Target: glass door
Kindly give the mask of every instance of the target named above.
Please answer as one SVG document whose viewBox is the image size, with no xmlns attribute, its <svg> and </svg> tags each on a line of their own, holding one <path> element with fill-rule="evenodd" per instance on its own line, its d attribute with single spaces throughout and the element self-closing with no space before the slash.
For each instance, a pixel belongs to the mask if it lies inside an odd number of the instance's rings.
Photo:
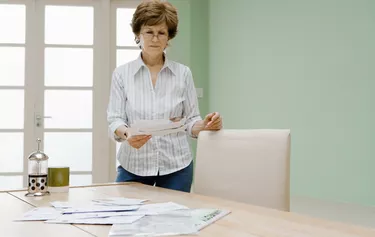
<svg viewBox="0 0 375 237">
<path fill-rule="evenodd" d="M 41 37 L 38 55 L 40 55 L 40 77 L 38 89 L 35 118 L 38 136 L 43 137 L 44 145 L 44 150 L 50 157 L 49 166 L 69 166 L 71 171 L 70 180 L 70 185 L 84 185 L 93 183 L 94 142 L 94 95 L 95 91 L 94 74 L 94 55 L 98 47 L 95 43 L 95 4 L 91 1 L 55 1 L 38 1 L 37 7 Z M 95 174 L 107 180 L 108 173 L 106 169 Z"/>
<path fill-rule="evenodd" d="M 26 186 L 27 176 L 27 156 L 37 148 L 36 138 L 42 138 L 42 149 L 49 157 L 49 166 L 69 166 L 71 171 L 71 185 L 82 185 L 109 181 L 109 143 L 106 120 L 106 108 L 109 92 L 110 77 L 109 62 L 109 34 L 104 33 L 109 27 L 109 1 L 73 0 L 46 0 L 22 1 L 12 0 L 0 2 L 0 33 L 0 56 L 0 190 L 9 189 L 18 189 Z"/>
<path fill-rule="evenodd" d="M 8 189 L 19 188 L 23 186 L 23 180 L 25 172 L 24 152 L 27 147 L 25 143 L 26 135 L 32 133 L 32 126 L 28 126 L 26 118 L 32 110 L 29 109 L 33 99 L 30 95 L 31 90 L 26 81 L 31 78 L 26 78 L 27 73 L 26 60 L 26 31 L 29 25 L 26 25 L 26 3 L 23 1 L 6 1 L 0 5 L 0 44 L 0 109 L 1 113 L 0 120 L 0 150 L 1 154 L 0 163 L 0 189 Z"/>
</svg>

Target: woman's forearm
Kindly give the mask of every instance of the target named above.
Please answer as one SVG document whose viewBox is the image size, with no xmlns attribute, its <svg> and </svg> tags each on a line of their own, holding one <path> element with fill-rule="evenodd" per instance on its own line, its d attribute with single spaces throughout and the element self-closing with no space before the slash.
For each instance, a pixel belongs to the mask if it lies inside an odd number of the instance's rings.
<svg viewBox="0 0 375 237">
<path fill-rule="evenodd" d="M 192 132 L 193 136 L 197 137 L 200 131 L 204 130 L 204 121 L 202 120 L 195 122 L 194 126 L 192 128 Z"/>
</svg>

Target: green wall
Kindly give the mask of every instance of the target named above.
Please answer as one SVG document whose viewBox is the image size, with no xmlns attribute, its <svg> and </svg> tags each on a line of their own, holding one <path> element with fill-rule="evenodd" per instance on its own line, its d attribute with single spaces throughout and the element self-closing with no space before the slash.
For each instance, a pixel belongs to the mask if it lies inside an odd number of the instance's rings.
<svg viewBox="0 0 375 237">
<path fill-rule="evenodd" d="M 219 111 L 224 115 L 225 128 L 290 128 L 292 132 L 291 195 L 304 196 L 336 201 L 350 202 L 366 205 L 375 205 L 375 190 L 371 184 L 375 177 L 375 152 L 372 148 L 375 138 L 374 112 L 371 105 L 375 98 L 374 91 L 375 85 L 375 0 L 255 0 L 173 0 L 169 1 L 178 8 L 180 17 L 180 26 L 177 38 L 173 41 L 169 51 L 170 57 L 189 66 L 192 70 L 196 87 L 204 88 L 204 97 L 199 99 L 202 116 L 211 111 Z M 193 141 L 194 153 L 197 142 Z"/>
<path fill-rule="evenodd" d="M 208 59 L 209 55 L 208 50 L 208 0 L 171 0 L 170 2 L 178 9 L 179 19 L 179 27 L 177 36 L 171 43 L 171 45 L 168 50 L 168 54 L 172 59 L 189 66 L 192 71 L 196 88 L 203 88 L 204 94 L 203 98 L 199 98 L 199 105 L 202 118 L 208 113 L 208 96 L 209 92 L 208 77 Z M 196 140 L 191 140 L 192 150 L 195 157 L 196 152 Z"/>
<path fill-rule="evenodd" d="M 292 133 L 291 184 L 291 195 L 305 196 L 337 201 L 358 203 L 366 205 L 375 205 L 375 189 L 373 183 L 375 179 L 375 114 L 374 110 L 375 92 L 375 1 L 368 0 L 209 0 L 209 90 L 209 109 L 223 113 L 225 128 L 290 128 Z M 198 49 L 191 47 L 192 53 Z"/>
<path fill-rule="evenodd" d="M 190 53 L 191 57 L 190 68 L 192 71 L 194 79 L 195 87 L 203 89 L 203 97 L 199 99 L 199 104 L 200 112 L 203 119 L 209 111 L 208 105 L 209 105 L 208 97 L 209 93 L 208 63 L 209 54 L 208 49 L 208 1 L 204 0 L 190 0 L 190 20 L 191 24 L 190 33 L 191 51 Z M 195 158 L 197 142 L 196 140 L 192 140 L 192 150 Z"/>
<path fill-rule="evenodd" d="M 208 84 L 208 29 L 208 0 L 171 0 L 170 2 L 177 8 L 179 16 L 179 24 L 178 33 L 175 39 L 171 43 L 171 45 L 168 49 L 168 55 L 173 59 L 190 67 L 193 74 L 195 85 L 198 88 L 203 88 L 204 92 L 204 97 L 199 99 L 199 104 L 202 117 L 208 112 L 208 93 L 209 89 Z"/>
<path fill-rule="evenodd" d="M 175 0 L 173 1 L 168 1 L 172 4 L 177 8 L 178 12 L 179 19 L 178 32 L 175 38 L 171 41 L 169 46 L 167 49 L 167 53 L 171 59 L 186 65 L 190 66 L 191 62 L 191 38 L 190 40 L 191 32 L 190 6 L 189 0 Z"/>
<path fill-rule="evenodd" d="M 208 63 L 209 57 L 208 44 L 209 40 L 208 35 L 208 0 L 190 0 L 191 6 L 191 69 L 193 73 L 196 88 L 203 88 L 204 93 L 203 98 L 199 98 L 200 111 L 203 119 L 207 113 L 211 112 L 208 107 L 209 103 L 209 74 Z"/>
</svg>

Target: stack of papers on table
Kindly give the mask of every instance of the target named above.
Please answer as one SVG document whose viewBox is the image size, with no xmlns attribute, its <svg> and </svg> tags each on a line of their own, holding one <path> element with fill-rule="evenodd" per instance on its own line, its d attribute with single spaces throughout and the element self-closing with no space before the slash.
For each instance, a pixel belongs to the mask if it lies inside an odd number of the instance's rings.
<svg viewBox="0 0 375 237">
<path fill-rule="evenodd" d="M 139 206 L 143 204 L 148 200 L 124 198 L 115 197 L 117 198 L 115 198 L 95 199 L 90 202 L 67 202 L 55 201 L 50 203 L 51 205 L 57 209 L 62 209 L 78 207 L 85 207 L 116 206 Z"/>
<path fill-rule="evenodd" d="M 118 236 L 116 237 L 137 236 L 155 236 L 178 235 L 190 235 L 195 234 L 207 226 L 222 218 L 230 213 L 229 211 L 214 209 L 189 209 L 185 210 L 180 210 L 153 216 L 146 216 L 135 222 L 127 224 L 115 224 L 111 227 L 109 235 L 111 237 Z"/>
<path fill-rule="evenodd" d="M 19 218 L 14 221 L 38 221 L 42 220 L 43 221 L 57 218 L 61 215 L 61 211 L 54 209 L 56 208 L 46 207 L 41 207 L 39 208 L 34 208 L 27 212 L 20 218 Z"/>
<path fill-rule="evenodd" d="M 138 135 L 144 135 L 161 136 L 173 133 L 182 132 L 186 131 L 186 124 L 185 126 L 186 119 L 184 118 L 179 121 L 175 122 L 172 122 L 172 121 L 168 119 L 150 120 L 139 120 L 130 125 L 128 131 L 131 136 Z"/>
<path fill-rule="evenodd" d="M 145 216 L 143 215 L 121 215 L 121 213 L 116 213 L 107 212 L 110 214 L 106 215 L 85 215 L 81 216 L 78 214 L 74 214 L 62 215 L 55 219 L 45 221 L 47 222 L 45 223 L 64 224 L 93 224 L 93 225 L 97 224 L 102 225 L 125 224 L 129 224 L 135 222 Z"/>
<path fill-rule="evenodd" d="M 51 207 L 47 207 L 33 208 L 15 221 L 45 221 L 45 223 L 64 224 L 73 224 L 112 225 L 110 232 L 110 236 L 132 236 L 136 233 L 139 236 L 150 236 L 190 234 L 196 233 L 203 228 L 208 225 L 228 214 L 230 212 L 214 209 L 190 209 L 185 206 L 172 202 L 145 204 L 147 200 L 123 198 L 107 198 L 103 199 L 98 199 L 87 202 L 51 202 Z"/>
<path fill-rule="evenodd" d="M 96 203 L 97 203 L 104 206 L 104 205 L 113 206 L 121 206 L 136 205 L 140 205 L 149 200 L 144 200 L 136 199 L 124 198 L 106 198 L 102 199 L 97 199 L 92 201 Z"/>
</svg>

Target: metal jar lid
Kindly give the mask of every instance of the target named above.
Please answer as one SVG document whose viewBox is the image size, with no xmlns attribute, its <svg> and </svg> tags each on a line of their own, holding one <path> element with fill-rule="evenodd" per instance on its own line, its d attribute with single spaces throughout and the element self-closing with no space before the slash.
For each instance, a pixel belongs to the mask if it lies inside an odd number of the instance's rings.
<svg viewBox="0 0 375 237">
<path fill-rule="evenodd" d="M 28 160 L 32 160 L 41 161 L 48 160 L 49 158 L 44 152 L 40 151 L 40 147 L 41 139 L 38 138 L 37 140 L 38 146 L 38 150 L 34 152 L 29 155 Z"/>
</svg>

